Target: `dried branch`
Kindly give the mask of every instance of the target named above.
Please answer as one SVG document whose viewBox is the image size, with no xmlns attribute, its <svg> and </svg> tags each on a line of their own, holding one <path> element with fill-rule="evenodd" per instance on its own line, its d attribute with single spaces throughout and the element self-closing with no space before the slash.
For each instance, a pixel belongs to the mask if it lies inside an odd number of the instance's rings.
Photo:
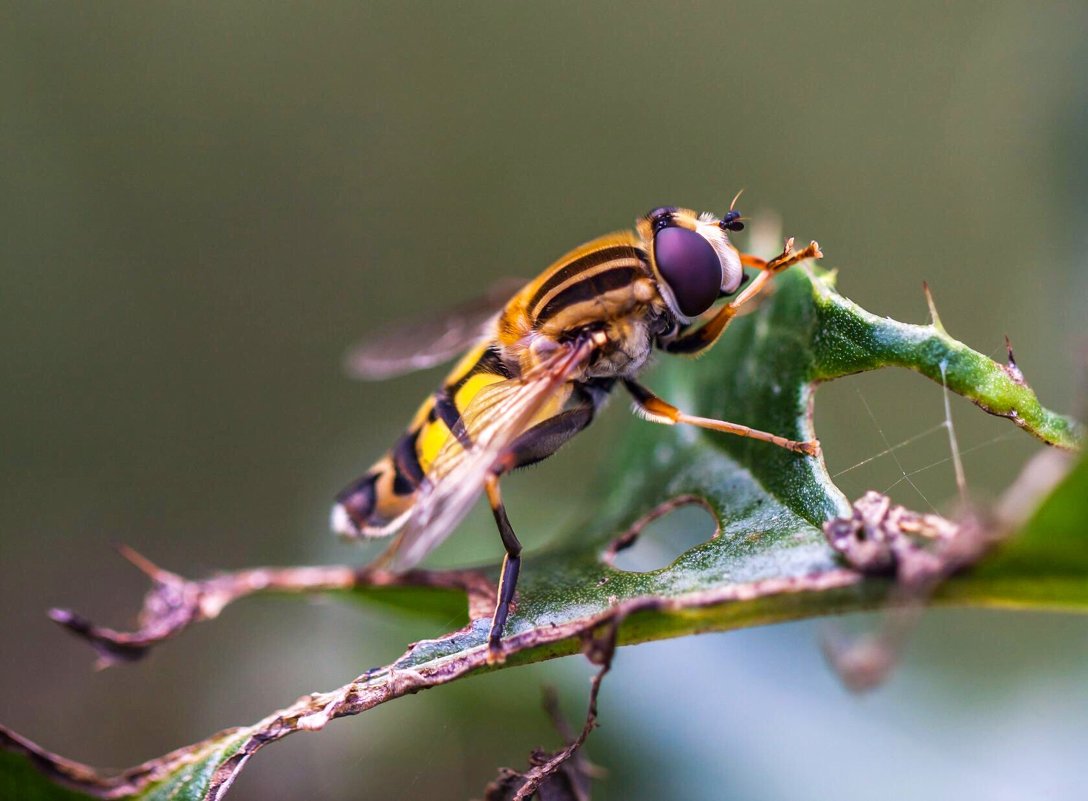
<svg viewBox="0 0 1088 801">
<path fill-rule="evenodd" d="M 588 636 L 586 643 L 586 655 L 594 663 L 600 665 L 600 670 L 592 677 L 587 715 L 581 734 L 564 748 L 542 761 L 535 754 L 537 763 L 521 777 L 521 783 L 512 796 L 512 801 L 527 801 L 547 782 L 554 777 L 579 750 L 597 723 L 597 699 L 604 676 L 609 672 L 615 652 L 617 635 L 620 621 L 618 617 L 609 622 L 600 636 Z M 580 787 L 575 770 L 575 776 L 569 784 L 564 784 L 564 789 L 569 789 L 568 796 L 572 801 L 588 801 L 588 787 Z M 495 796 L 496 800 L 506 796 Z"/>
<path fill-rule="evenodd" d="M 230 602 L 260 591 L 303 592 L 400 585 L 454 588 L 467 593 L 473 623 L 438 639 L 414 644 L 394 663 L 365 673 L 335 691 L 310 694 L 251 726 L 224 730 L 202 742 L 108 777 L 91 767 L 59 757 L 0 726 L 0 745 L 28 756 L 40 770 L 61 783 L 98 798 L 127 798 L 164 782 L 185 780 L 192 788 L 192 771 L 211 768 L 199 796 L 212 801 L 222 799 L 240 770 L 257 750 L 296 731 L 317 731 L 336 718 L 358 714 L 387 701 L 488 669 L 486 634 L 494 590 L 483 575 L 470 571 L 417 571 L 399 576 L 346 567 L 262 568 L 226 573 L 201 581 L 190 581 L 157 567 L 126 548 L 125 555 L 148 573 L 153 585 L 145 600 L 138 631 L 125 633 L 99 627 L 68 613 L 64 623 L 111 659 L 139 657 L 154 645 L 195 623 L 215 617 Z M 868 574 L 893 570 L 912 595 L 907 606 L 916 608 L 940 581 L 978 559 L 995 541 L 993 530 L 980 529 L 966 537 L 964 526 L 953 526 L 947 520 L 894 508 L 880 496 L 859 501 L 850 517 L 829 523 L 827 537 L 855 565 L 851 568 L 727 585 L 671 596 L 643 595 L 617 600 L 605 609 L 557 624 L 531 626 L 514 633 L 503 644 L 510 657 L 537 649 L 558 655 L 561 641 L 581 638 L 603 669 L 594 677 L 587 720 L 579 737 L 555 754 L 538 754 L 532 768 L 508 786 L 523 799 L 544 787 L 578 751 L 596 722 L 598 689 L 610 663 L 620 621 L 636 613 L 653 611 L 691 616 L 696 610 L 726 607 L 732 603 L 811 593 L 813 598 L 859 585 Z M 1059 465 L 1040 469 L 1036 463 L 1010 491 L 993 514 L 1003 522 L 1019 522 L 1034 506 L 1034 500 L 1064 473 Z M 880 678 L 896 652 L 878 641 L 879 648 L 853 651 L 854 661 Z M 889 641 L 902 634 L 907 618 L 897 618 L 887 627 Z M 844 659 L 846 678 L 851 680 L 849 659 Z M 607 638 L 592 637 L 604 626 Z"/>
<path fill-rule="evenodd" d="M 471 618 L 489 615 L 494 603 L 494 588 L 483 574 L 468 570 L 429 571 L 415 570 L 400 574 L 366 568 L 339 565 L 278 568 L 261 567 L 221 573 L 202 580 L 189 580 L 159 567 L 131 548 L 120 545 L 119 552 L 149 577 L 153 586 L 145 596 L 136 631 L 124 632 L 96 625 L 77 613 L 64 609 L 49 610 L 50 618 L 90 644 L 99 655 L 97 666 L 102 668 L 143 658 L 153 646 L 177 635 L 193 624 L 216 618 L 227 605 L 251 595 L 266 592 L 311 593 L 397 586 L 417 586 L 459 590 L 466 593 Z"/>
<path fill-rule="evenodd" d="M 134 795 L 195 762 L 207 762 L 212 754 L 221 756 L 202 796 L 206 801 L 220 801 L 248 759 L 264 746 L 298 731 L 320 731 L 333 719 L 356 715 L 388 701 L 455 680 L 470 673 L 494 668 L 487 661 L 486 635 L 489 619 L 485 614 L 462 629 L 435 640 L 416 642 L 395 663 L 368 671 L 335 691 L 310 694 L 250 726 L 223 730 L 204 741 L 113 776 L 105 776 L 92 767 L 64 759 L 0 726 L 0 744 L 27 754 L 44 773 L 95 798 L 118 798 Z M 561 624 L 526 629 L 507 638 L 503 646 L 508 657 L 575 638 L 589 638 L 591 659 L 607 666 L 618 623 L 633 613 L 653 610 L 677 612 L 784 594 L 819 592 L 851 586 L 863 579 L 857 571 L 842 569 L 806 577 L 774 579 L 743 585 L 729 585 L 670 598 L 647 596 L 621 601 L 604 611 Z M 182 582 L 191 591 L 180 593 L 187 598 L 201 598 L 201 592 L 221 603 L 268 587 L 246 579 L 253 574 L 274 577 L 290 590 L 329 589 L 320 581 L 323 569 L 306 568 L 294 576 L 292 569 L 242 571 L 199 582 Z M 580 738 L 552 760 L 525 775 L 543 778 L 552 773 L 583 743 L 596 718 L 596 694 L 605 669 L 594 679 L 589 718 Z M 179 616 L 183 623 L 172 628 L 164 625 L 153 632 L 123 635 L 146 649 L 156 641 L 153 634 L 166 631 L 168 637 L 201 618 L 201 604 L 189 602 L 190 614 Z M 430 574 L 421 570 L 412 583 L 481 588 L 462 572 Z M 95 636 L 85 635 L 96 648 L 104 641 L 110 648 L 119 633 L 89 625 Z M 612 633 L 603 645 L 591 634 L 605 626 Z M 420 653 L 439 654 L 419 663 Z M 309 583 L 294 580 L 308 575 L 316 580 Z M 158 584 L 150 595 L 157 598 Z"/>
<path fill-rule="evenodd" d="M 601 667 L 592 679 L 588 709 L 582 732 L 576 737 L 559 709 L 554 688 L 545 687 L 543 704 L 553 724 L 568 746 L 557 752 L 549 753 L 539 748 L 533 750 L 529 756 L 530 769 L 524 773 L 508 768 L 500 768 L 498 777 L 485 788 L 484 801 L 524 801 L 539 792 L 542 801 L 590 801 L 589 784 L 592 778 L 604 772 L 584 759 L 580 749 L 597 722 L 597 699 L 604 675 L 610 670 L 615 651 L 619 620 L 609 622 L 601 637 L 587 637 L 584 651 L 589 659 Z"/>
</svg>

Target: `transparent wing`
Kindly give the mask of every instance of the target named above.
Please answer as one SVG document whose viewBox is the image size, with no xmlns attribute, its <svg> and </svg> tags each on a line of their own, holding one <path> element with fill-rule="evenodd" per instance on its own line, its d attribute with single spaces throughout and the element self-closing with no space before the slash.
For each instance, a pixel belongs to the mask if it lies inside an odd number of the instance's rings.
<svg viewBox="0 0 1088 801">
<path fill-rule="evenodd" d="M 494 320 L 505 304 L 525 283 L 518 279 L 505 279 L 492 286 L 485 295 L 469 300 L 443 312 L 399 324 L 377 336 L 368 338 L 349 350 L 344 357 L 344 370 L 349 377 L 365 380 L 379 380 L 439 365 L 451 360 L 481 340 L 491 336 Z"/>
<path fill-rule="evenodd" d="M 450 534 L 469 511 L 481 493 L 488 473 L 499 457 L 556 395 L 557 390 L 584 367 L 594 347 L 588 341 L 562 347 L 529 375 L 496 383 L 479 392 L 462 415 L 473 446 L 465 450 L 454 438 L 439 453 L 419 491 L 420 495 L 404 526 L 391 546 L 379 560 L 380 564 L 392 570 L 403 571 L 412 567 Z"/>
</svg>

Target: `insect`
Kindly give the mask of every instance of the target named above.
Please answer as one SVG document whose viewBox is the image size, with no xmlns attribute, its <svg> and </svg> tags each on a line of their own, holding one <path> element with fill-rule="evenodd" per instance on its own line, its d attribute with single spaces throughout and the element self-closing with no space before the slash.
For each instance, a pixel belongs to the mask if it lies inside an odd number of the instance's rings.
<svg viewBox="0 0 1088 801">
<path fill-rule="evenodd" d="M 802 260 L 823 257 L 816 241 L 796 252 L 791 238 L 780 255 L 769 261 L 738 251 L 727 235 L 743 228 L 740 212 L 731 209 L 722 217 L 675 207 L 659 207 L 637 220 L 635 230 L 607 234 L 571 251 L 519 289 L 498 293 L 482 304 L 461 307 L 442 319 L 405 328 L 363 345 L 350 355 L 348 369 L 360 378 L 384 378 L 441 363 L 468 349 L 436 392 L 424 402 L 399 440 L 369 471 L 338 494 L 331 518 L 333 530 L 349 537 L 395 537 L 376 565 L 396 572 L 410 569 L 452 532 L 482 492 L 487 496 L 505 551 L 488 641 L 489 661 L 503 660 L 501 640 L 515 591 L 523 550 L 506 513 L 500 490 L 501 479 L 512 470 L 544 460 L 588 425 L 618 383 L 633 397 L 635 412 L 648 421 L 669 425 L 681 423 L 761 440 L 807 456 L 819 455 L 818 441 L 800 442 L 732 423 L 689 415 L 655 395 L 635 379 L 654 349 L 694 357 L 712 346 L 741 309 L 760 293 L 774 275 Z M 759 271 L 749 284 L 743 267 Z"/>
</svg>

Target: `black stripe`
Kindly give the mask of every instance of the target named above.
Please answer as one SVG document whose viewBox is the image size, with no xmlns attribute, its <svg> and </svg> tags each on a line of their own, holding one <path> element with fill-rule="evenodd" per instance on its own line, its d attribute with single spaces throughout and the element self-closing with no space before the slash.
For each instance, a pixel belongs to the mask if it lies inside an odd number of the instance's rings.
<svg viewBox="0 0 1088 801">
<path fill-rule="evenodd" d="M 434 411 L 437 416 L 457 439 L 463 448 L 468 451 L 472 446 L 472 441 L 468 434 L 463 418 L 448 392 L 444 390 L 434 394 Z"/>
<path fill-rule="evenodd" d="M 613 389 L 617 379 L 613 377 L 593 378 L 577 382 L 574 386 L 573 398 L 576 403 L 590 403 L 595 410 L 599 410 Z"/>
<path fill-rule="evenodd" d="M 607 292 L 621 288 L 630 284 L 638 277 L 640 271 L 633 267 L 618 267 L 583 279 L 575 283 L 552 298 L 540 312 L 535 321 L 538 326 L 569 306 L 595 298 Z"/>
<path fill-rule="evenodd" d="M 391 454 L 395 470 L 393 490 L 396 495 L 411 495 L 423 481 L 424 474 L 417 456 L 416 445 L 420 430 L 405 433 L 394 447 Z"/>
<path fill-rule="evenodd" d="M 606 248 L 588 253 L 562 267 L 543 284 L 534 295 L 527 306 L 531 311 L 549 292 L 577 275 L 581 272 L 606 262 L 625 257 L 637 257 L 635 249 L 627 245 L 620 245 Z"/>
<path fill-rule="evenodd" d="M 657 398 L 653 394 L 640 384 L 631 380 L 624 380 L 624 385 L 638 404 L 644 407 L 646 403 Z"/>
<path fill-rule="evenodd" d="M 505 379 L 511 378 L 511 372 L 500 356 L 496 347 L 489 347 L 476 363 L 455 382 L 444 389 L 451 398 L 472 376 L 480 374 L 498 375 Z"/>
</svg>

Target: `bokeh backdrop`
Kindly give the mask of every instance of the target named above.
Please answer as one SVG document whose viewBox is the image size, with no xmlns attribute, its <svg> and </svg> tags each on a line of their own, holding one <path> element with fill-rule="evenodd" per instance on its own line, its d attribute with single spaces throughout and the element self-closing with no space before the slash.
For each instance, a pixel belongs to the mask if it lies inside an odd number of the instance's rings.
<svg viewBox="0 0 1088 801">
<path fill-rule="evenodd" d="M 845 293 L 875 312 L 923 321 L 922 280 L 930 281 L 947 328 L 976 349 L 1000 357 L 1008 333 L 1025 374 L 1052 408 L 1077 409 L 1088 319 L 1088 37 L 1084 3 L 845 1 L 838 3 L 2 3 L 0 7 L 0 471 L 0 719 L 56 751 L 98 765 L 129 766 L 343 681 L 458 623 L 351 602 L 262 599 L 242 603 L 133 666 L 92 673 L 90 652 L 47 622 L 48 606 L 72 606 L 108 624 L 129 625 L 145 584 L 108 546 L 122 541 L 189 576 L 246 565 L 362 561 L 367 555 L 327 534 L 329 498 L 389 444 L 439 374 L 420 374 L 379 385 L 350 383 L 338 369 L 343 350 L 365 333 L 478 293 L 498 277 L 532 275 L 565 250 L 663 203 L 722 211 L 739 188 L 746 215 L 780 214 L 787 233 L 820 241 Z M 626 648 L 618 656 L 587 753 L 610 771 L 594 798 L 887 799 L 1075 799 L 1088 781 L 1088 625 L 1077 617 L 937 610 L 926 615 L 897 675 L 871 697 L 849 696 L 821 662 L 814 622 Z M 556 684 L 571 719 L 582 718 L 589 667 L 574 658 L 461 682 L 283 742 L 259 755 L 236 784 L 235 799 L 478 798 L 499 765 L 523 766 L 532 745 L 558 745 L 539 703 L 541 684 Z M 852 378 L 821 390 L 816 420 L 834 473 L 942 422 L 941 389 L 908 373 Z M 553 461 L 507 483 L 508 504 L 530 549 L 592 505 L 599 452 L 635 422 L 618 401 L 592 431 Z M 948 509 L 954 492 L 947 441 L 939 431 L 841 476 L 849 496 L 876 487 L 915 507 Z M 959 402 L 952 405 L 973 495 L 983 501 L 1002 491 L 1037 445 L 1012 427 Z M 500 550 L 488 516 L 476 513 L 432 561 L 445 565 L 497 559 Z M 654 535 L 666 561 L 682 519 Z"/>
</svg>

